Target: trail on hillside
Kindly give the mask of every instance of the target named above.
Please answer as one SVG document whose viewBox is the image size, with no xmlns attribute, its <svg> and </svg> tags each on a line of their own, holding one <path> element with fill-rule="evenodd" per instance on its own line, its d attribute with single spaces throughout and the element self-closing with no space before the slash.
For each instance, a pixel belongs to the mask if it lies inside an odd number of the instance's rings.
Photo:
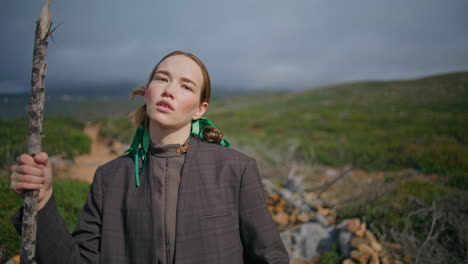
<svg viewBox="0 0 468 264">
<path fill-rule="evenodd" d="M 91 146 L 90 153 L 85 155 L 80 155 L 75 158 L 72 165 L 69 169 L 66 177 L 69 178 L 78 179 L 90 183 L 92 182 L 95 172 L 98 166 L 102 165 L 111 160 L 119 156 L 119 153 L 113 153 L 109 140 L 101 138 L 99 134 L 100 127 L 97 125 L 87 124 L 83 131 L 91 138 Z"/>
</svg>

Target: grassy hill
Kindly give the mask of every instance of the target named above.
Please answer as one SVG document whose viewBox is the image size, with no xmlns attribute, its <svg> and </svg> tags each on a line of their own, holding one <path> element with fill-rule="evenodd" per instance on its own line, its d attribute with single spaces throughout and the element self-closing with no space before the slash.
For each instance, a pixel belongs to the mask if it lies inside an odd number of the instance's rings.
<svg viewBox="0 0 468 264">
<path fill-rule="evenodd" d="M 63 158 L 71 159 L 76 155 L 90 152 L 90 138 L 83 132 L 84 124 L 69 117 L 55 117 L 53 118 L 46 118 L 43 123 L 43 131 L 44 137 L 42 141 L 42 150 L 48 152 L 49 155 L 56 155 L 60 154 Z M 17 157 L 26 150 L 26 145 L 28 121 L 25 117 L 14 120 L 0 120 L 0 168 L 8 165 L 14 162 Z"/>
<path fill-rule="evenodd" d="M 293 144 L 297 145 L 297 149 L 293 154 L 296 159 L 337 166 L 347 164 L 366 169 L 390 170 L 394 169 L 413 168 L 423 172 L 449 175 L 453 185 L 468 189 L 468 89 L 468 73 L 457 73 L 405 81 L 365 82 L 344 84 L 292 93 L 251 96 L 219 101 L 211 106 L 208 116 L 224 131 L 227 138 L 234 138 L 242 144 L 254 144 L 267 160 L 272 150 L 285 151 Z"/>
</svg>

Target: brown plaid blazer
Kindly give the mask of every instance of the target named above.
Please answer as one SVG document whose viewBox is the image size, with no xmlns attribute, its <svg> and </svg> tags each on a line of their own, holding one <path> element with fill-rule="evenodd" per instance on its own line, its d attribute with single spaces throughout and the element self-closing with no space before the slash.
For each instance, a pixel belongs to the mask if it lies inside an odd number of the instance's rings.
<svg viewBox="0 0 468 264">
<path fill-rule="evenodd" d="M 234 263 L 278 263 L 285 264 L 289 262 L 287 252 L 266 206 L 261 182 L 255 160 L 236 151 L 215 144 L 200 142 L 192 137 L 182 170 L 177 209 L 175 258 L 175 264 L 215 263 L 229 264 Z M 38 214 L 37 255 L 38 263 L 52 264 L 59 263 L 166 263 L 155 255 L 155 247 L 164 242 L 154 240 L 155 217 L 152 205 L 152 190 L 151 163 L 149 162 L 140 175 L 141 186 L 136 188 L 133 159 L 126 157 L 120 157 L 98 168 L 95 175 L 86 203 L 80 213 L 75 231 L 70 235 L 63 221 L 57 211 L 54 197 Z M 17 228 L 21 228 L 19 214 L 14 220 Z"/>
</svg>

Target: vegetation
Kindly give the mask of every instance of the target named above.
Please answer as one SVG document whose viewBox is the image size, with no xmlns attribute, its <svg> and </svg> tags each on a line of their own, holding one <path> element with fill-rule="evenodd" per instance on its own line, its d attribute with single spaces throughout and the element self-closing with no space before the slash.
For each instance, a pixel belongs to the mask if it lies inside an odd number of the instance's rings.
<svg viewBox="0 0 468 264">
<path fill-rule="evenodd" d="M 22 199 L 17 196 L 14 192 L 9 189 L 9 179 L 4 175 L 0 175 L 0 199 L 2 202 L 0 205 L 0 263 L 4 263 L 13 256 L 19 254 L 21 239 L 11 222 L 11 218 L 14 214 L 22 205 Z M 76 180 L 59 178 L 54 180 L 54 191 L 57 202 L 57 207 L 67 226 L 70 231 L 74 229 L 79 211 L 85 202 L 89 187 L 88 184 Z"/>
<path fill-rule="evenodd" d="M 340 208 L 338 214 L 341 218 L 358 217 L 367 222 L 376 233 L 384 234 L 390 230 L 394 241 L 399 241 L 407 248 L 418 248 L 407 241 L 424 241 L 431 226 L 431 215 L 444 214 L 446 218 L 437 218 L 439 237 L 427 245 L 427 252 L 447 252 L 460 259 L 465 255 L 468 242 L 462 238 L 468 231 L 460 224 L 468 218 L 466 192 L 468 188 L 468 73 L 456 73 L 408 81 L 366 82 L 344 84 L 292 93 L 271 93 L 216 100 L 212 102 L 207 116 L 223 131 L 227 139 L 233 142 L 235 148 L 250 147 L 262 161 L 276 166 L 293 162 L 307 162 L 341 167 L 350 163 L 354 167 L 371 170 L 390 170 L 413 169 L 428 174 L 437 174 L 434 180 L 405 175 L 386 178 L 386 189 L 379 190 L 378 194 L 366 197 L 364 193 L 359 201 Z M 67 113 L 80 120 L 93 120 L 101 125 L 101 136 L 113 138 L 129 144 L 135 130 L 124 115 L 142 103 L 117 101 L 92 104 L 81 102 L 68 108 Z M 82 131 L 83 124 L 68 118 L 52 118 L 44 122 L 45 134 L 44 147 L 51 155 L 63 153 L 67 158 L 89 151 L 89 140 Z M 0 121 L 0 166 L 10 162 L 24 150 L 24 141 L 27 131 L 26 118 L 12 121 Z M 75 224 L 77 208 L 68 204 L 76 202 L 79 209 L 83 203 L 87 185 L 74 196 L 56 193 L 62 215 L 66 218 L 68 227 Z M 1 221 L 5 221 L 19 207 L 20 199 L 13 199 L 14 193 L 4 190 L 0 194 L 4 201 L 9 201 L 0 207 Z M 19 242 L 13 229 L 2 228 L 8 224 L 1 222 L 1 247 L 13 253 L 20 245 L 10 246 L 11 241 Z M 59 179 L 54 184 L 63 184 L 69 187 L 57 187 L 56 191 L 71 189 L 79 189 L 78 183 Z M 323 256 L 325 263 L 336 263 L 339 259 L 335 249 Z M 1 188 L 7 188 L 7 181 L 0 178 Z M 289 152 L 279 156 L 278 152 Z M 438 207 L 432 208 L 434 201 Z"/>
<path fill-rule="evenodd" d="M 453 192 L 450 188 L 430 181 L 425 179 L 411 179 L 401 183 L 397 187 L 385 192 L 383 190 L 374 196 L 370 197 L 361 197 L 360 201 L 352 205 L 339 209 L 338 215 L 343 218 L 359 217 L 364 221 L 368 223 L 378 223 L 382 226 L 391 227 L 403 227 L 405 214 L 410 211 L 414 210 L 424 205 L 430 205 L 432 201 L 440 199 Z"/>
<path fill-rule="evenodd" d="M 261 142 L 269 147 L 267 152 L 271 151 L 271 147 L 278 149 L 286 149 L 292 143 L 299 144 L 294 158 L 335 166 L 343 166 L 347 163 L 359 168 L 375 170 L 391 170 L 407 168 L 413 168 L 426 173 L 434 173 L 451 176 L 449 180 L 452 185 L 462 188 L 468 188 L 468 124 L 468 72 L 420 79 L 412 81 L 351 83 L 296 93 L 264 97 L 240 98 L 238 105 L 230 101 L 217 103 L 209 116 L 225 133 L 228 138 L 234 138 L 244 144 L 254 141 Z"/>
<path fill-rule="evenodd" d="M 240 145 L 256 146 L 255 152 L 264 160 L 273 163 L 278 159 L 272 156 L 272 149 L 284 150 L 297 145 L 292 159 L 340 167 L 350 163 L 355 167 L 372 170 L 397 170 L 407 168 L 412 168 L 425 173 L 435 173 L 447 176 L 447 182 L 454 187 L 468 189 L 468 73 L 456 73 L 408 81 L 366 82 L 344 84 L 293 93 L 275 93 L 224 99 L 211 104 L 208 116 L 216 125 L 224 131 L 226 138 L 232 139 Z M 134 131 L 127 119 L 105 119 L 103 134 L 130 143 Z"/>
<path fill-rule="evenodd" d="M 342 218 L 352 218 L 357 217 L 370 224 L 370 228 L 382 239 L 400 244 L 406 253 L 418 259 L 415 263 L 464 263 L 468 254 L 468 228 L 465 223 L 468 219 L 468 211 L 466 207 L 468 197 L 465 190 L 459 190 L 441 185 L 426 179 L 414 179 L 404 180 L 391 190 L 381 192 L 372 197 L 363 197 L 355 203 L 339 208 L 338 215 Z"/>
<path fill-rule="evenodd" d="M 128 118 L 121 118 L 117 119 L 105 118 L 107 119 L 102 119 L 97 122 L 100 126 L 100 136 L 113 139 L 130 144 L 134 136 L 136 129 L 131 123 Z"/>
<path fill-rule="evenodd" d="M 340 264 L 342 259 L 338 251 L 338 245 L 336 244 L 334 245 L 333 245 L 332 249 L 321 256 L 320 263 L 323 264 Z"/>
<path fill-rule="evenodd" d="M 43 126 L 44 136 L 42 144 L 42 149 L 50 155 L 56 155 L 60 154 L 64 158 L 71 159 L 76 155 L 84 153 L 89 153 L 90 149 L 90 138 L 83 132 L 84 124 L 73 119 L 65 117 L 56 117 L 43 120 Z M 26 148 L 27 131 L 28 127 L 28 120 L 25 118 L 14 120 L 0 120 L 0 166 L 4 166 L 12 163 L 20 154 L 25 152 Z"/>
</svg>

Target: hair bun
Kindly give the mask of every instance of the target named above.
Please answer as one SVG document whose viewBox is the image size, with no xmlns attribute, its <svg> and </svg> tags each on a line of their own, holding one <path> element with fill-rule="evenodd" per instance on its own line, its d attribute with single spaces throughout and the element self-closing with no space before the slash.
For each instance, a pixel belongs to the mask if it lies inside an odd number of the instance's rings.
<svg viewBox="0 0 468 264">
<path fill-rule="evenodd" d="M 210 143 L 214 143 L 218 144 L 222 140 L 224 135 L 223 134 L 220 129 L 219 129 L 215 127 L 205 126 L 203 132 L 203 136 L 205 141 Z"/>
</svg>

